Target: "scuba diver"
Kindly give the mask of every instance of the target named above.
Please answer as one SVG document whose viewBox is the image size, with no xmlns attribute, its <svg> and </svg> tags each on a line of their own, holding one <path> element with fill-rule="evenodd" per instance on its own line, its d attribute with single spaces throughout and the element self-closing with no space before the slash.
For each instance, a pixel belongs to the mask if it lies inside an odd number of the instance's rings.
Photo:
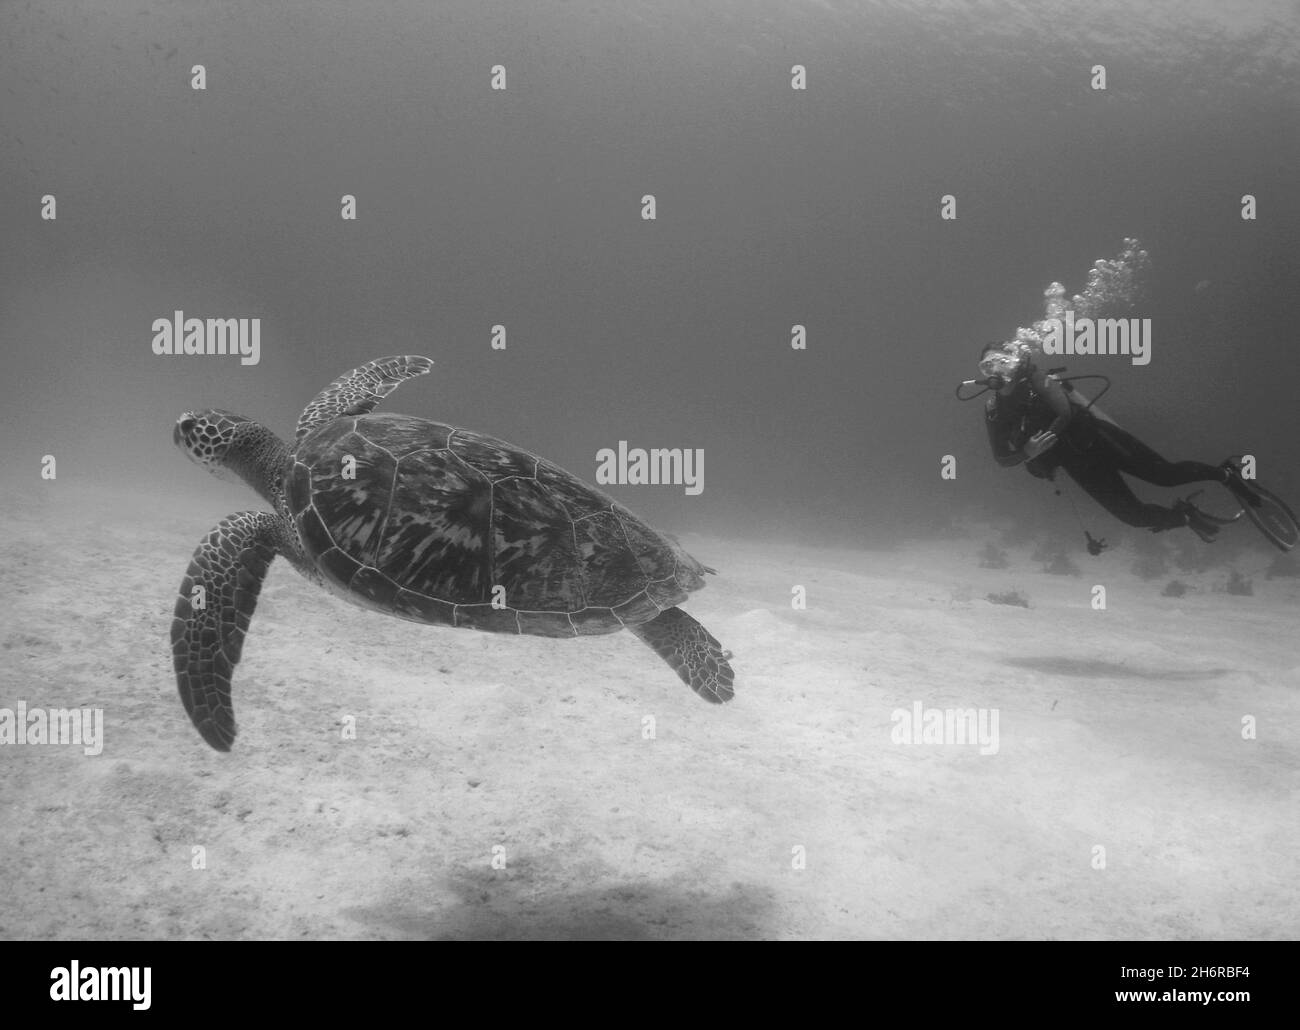
<svg viewBox="0 0 1300 1030">
<path fill-rule="evenodd" d="M 1042 351 L 1020 339 L 1003 344 L 993 343 L 984 346 L 978 367 L 991 394 L 986 404 L 985 419 L 990 444 L 997 463 L 1007 467 L 1023 463 L 1030 474 L 1051 480 L 1061 468 L 1091 497 L 1126 524 L 1158 532 L 1185 526 L 1210 543 L 1226 520 L 1207 515 L 1190 502 L 1195 493 L 1169 507 L 1141 501 L 1121 477 L 1121 473 L 1167 488 L 1202 482 L 1221 483 L 1230 490 L 1243 509 L 1260 507 L 1261 498 L 1242 478 L 1239 467 L 1231 458 L 1216 466 L 1194 461 L 1171 462 L 1115 423 L 1065 381 L 1034 363 Z"/>
</svg>

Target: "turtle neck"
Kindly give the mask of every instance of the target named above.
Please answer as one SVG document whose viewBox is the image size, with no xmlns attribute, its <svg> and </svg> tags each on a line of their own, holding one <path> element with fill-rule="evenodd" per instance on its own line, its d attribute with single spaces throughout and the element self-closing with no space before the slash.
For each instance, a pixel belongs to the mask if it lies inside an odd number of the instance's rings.
<svg viewBox="0 0 1300 1030">
<path fill-rule="evenodd" d="M 282 512 L 283 493 L 282 486 L 284 467 L 288 457 L 288 448 L 273 431 L 255 422 L 245 422 L 238 427 L 224 462 L 225 468 L 239 477 L 274 507 L 277 512 Z"/>
</svg>

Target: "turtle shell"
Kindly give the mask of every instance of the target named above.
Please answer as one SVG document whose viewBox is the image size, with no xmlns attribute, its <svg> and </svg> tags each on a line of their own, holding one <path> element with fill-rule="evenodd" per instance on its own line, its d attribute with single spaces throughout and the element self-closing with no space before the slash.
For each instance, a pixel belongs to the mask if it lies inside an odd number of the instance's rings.
<svg viewBox="0 0 1300 1030">
<path fill-rule="evenodd" d="M 557 466 L 500 440 L 426 420 L 392 413 L 340 418 L 303 438 L 286 472 L 285 501 L 307 559 L 330 587 L 354 603 L 415 621 L 503 632 L 558 636 L 605 633 L 649 621 L 702 585 L 703 566 L 607 496 Z"/>
</svg>

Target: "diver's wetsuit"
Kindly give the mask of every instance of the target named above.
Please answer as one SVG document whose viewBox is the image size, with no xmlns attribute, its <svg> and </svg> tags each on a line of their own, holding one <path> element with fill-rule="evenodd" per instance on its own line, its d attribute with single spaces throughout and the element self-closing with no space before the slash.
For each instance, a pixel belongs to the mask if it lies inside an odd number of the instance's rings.
<svg viewBox="0 0 1300 1030">
<path fill-rule="evenodd" d="M 1084 410 L 1087 403 L 1063 386 L 1060 381 L 1031 367 L 1029 374 L 1021 379 L 1008 398 L 994 394 L 986 404 L 986 426 L 995 458 L 1004 467 L 1025 462 L 1027 470 L 1041 478 L 1051 478 L 1060 467 L 1096 501 L 1126 524 L 1158 531 L 1188 525 L 1186 511 L 1140 501 L 1121 477 L 1121 472 L 1165 488 L 1203 481 L 1226 483 L 1226 469 L 1194 461 L 1169 462 L 1130 433 L 1093 410 Z M 1027 462 L 1021 449 L 1027 440 L 1046 428 L 1059 438 L 1054 446 Z"/>
</svg>

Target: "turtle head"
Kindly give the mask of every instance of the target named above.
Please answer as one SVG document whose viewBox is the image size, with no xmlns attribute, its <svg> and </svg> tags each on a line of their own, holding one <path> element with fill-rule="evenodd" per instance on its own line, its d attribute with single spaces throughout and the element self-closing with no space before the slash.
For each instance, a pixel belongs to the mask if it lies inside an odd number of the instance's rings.
<svg viewBox="0 0 1300 1030">
<path fill-rule="evenodd" d="M 217 473 L 225 467 L 226 459 L 241 432 L 241 427 L 251 425 L 251 420 L 239 415 L 219 409 L 214 409 L 201 412 L 186 412 L 177 420 L 173 435 L 174 441 L 190 459 L 211 472 Z"/>
<path fill-rule="evenodd" d="M 223 480 L 246 483 L 274 504 L 279 494 L 279 485 L 288 451 L 273 432 L 255 421 L 221 409 L 183 413 L 174 426 L 173 441 L 194 462 Z"/>
</svg>

